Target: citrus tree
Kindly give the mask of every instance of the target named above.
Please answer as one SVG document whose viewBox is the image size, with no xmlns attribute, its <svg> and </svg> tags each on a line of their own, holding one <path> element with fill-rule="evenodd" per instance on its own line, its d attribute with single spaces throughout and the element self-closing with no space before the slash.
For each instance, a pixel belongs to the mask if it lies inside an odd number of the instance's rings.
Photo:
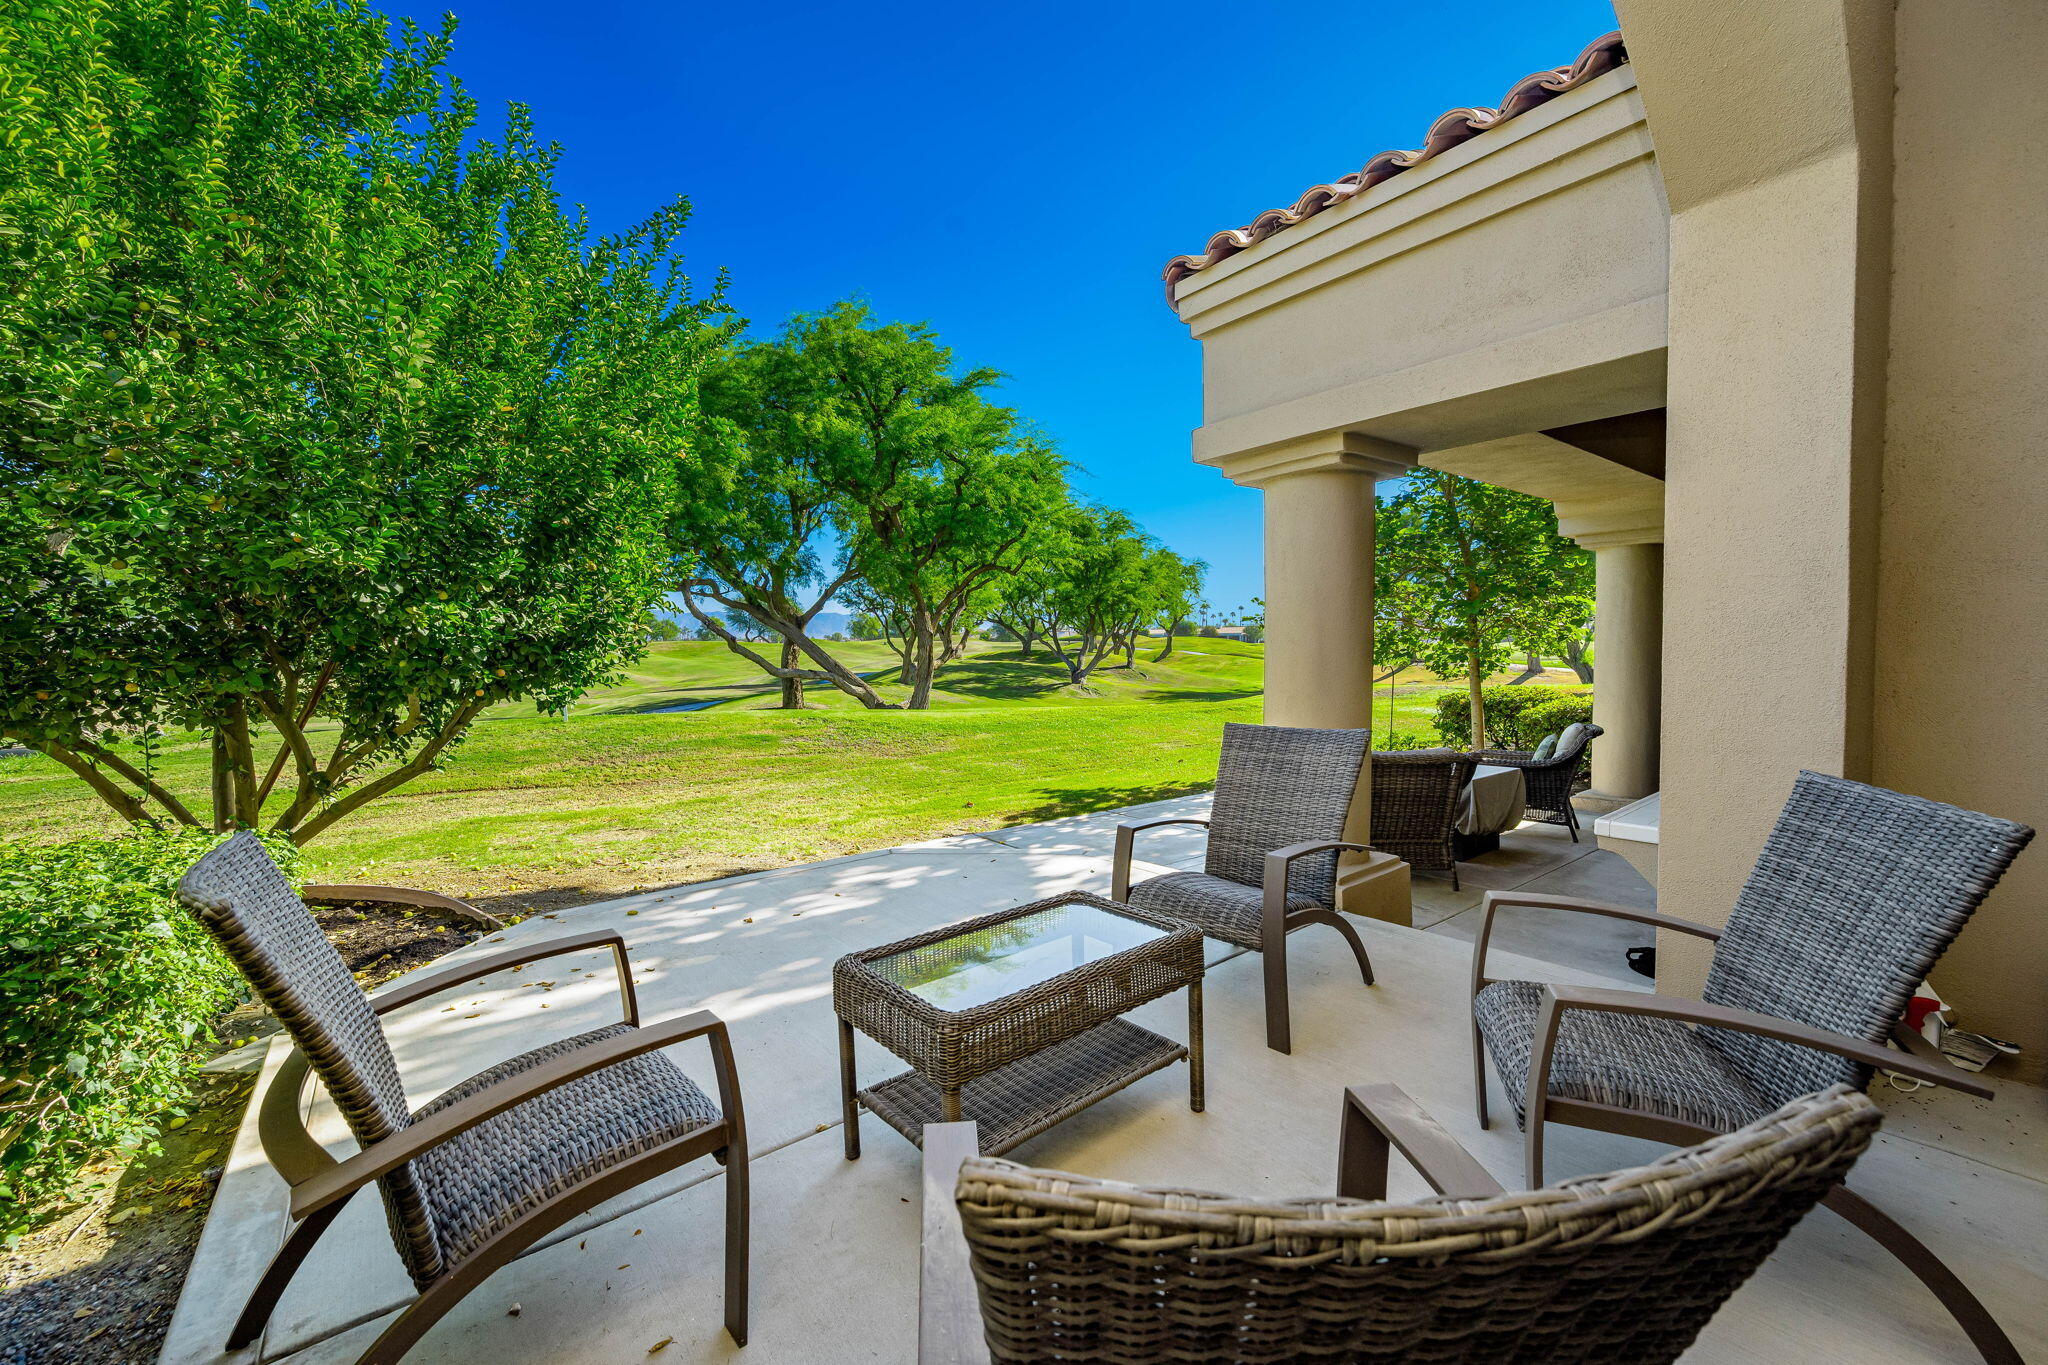
<svg viewBox="0 0 2048 1365">
<path fill-rule="evenodd" d="M 189 0 L 75 0 L 0 10 L 0 499 L 0 732 L 59 761 L 131 822 L 267 827 L 301 842 L 446 760 L 484 708 L 517 697 L 557 710 L 644 648 L 643 615 L 673 572 L 664 537 L 696 418 L 696 373 L 723 338 L 718 297 L 696 298 L 674 264 L 682 201 L 620 236 L 594 238 L 553 188 L 557 155 L 516 106 L 498 142 L 475 137 L 475 104 L 441 73 L 452 33 L 392 24 L 352 0 L 193 3 Z M 210 738 L 212 780 L 207 791 L 173 790 L 152 760 L 158 738 L 182 730 Z"/>
</svg>

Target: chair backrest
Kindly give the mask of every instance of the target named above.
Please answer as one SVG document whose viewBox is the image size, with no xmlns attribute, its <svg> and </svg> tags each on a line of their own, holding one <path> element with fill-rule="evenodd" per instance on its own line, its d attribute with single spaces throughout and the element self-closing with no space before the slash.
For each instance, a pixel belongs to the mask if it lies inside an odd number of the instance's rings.
<svg viewBox="0 0 2048 1365">
<path fill-rule="evenodd" d="M 1875 1042 L 1884 1040 L 1929 970 L 2034 833 L 2024 825 L 1813 771 L 1801 773 L 1725 925 L 1702 996 L 1712 1003 L 1765 1013 Z M 1867 1084 L 1868 1070 L 1826 1053 L 1753 1035 L 1708 1029 L 1702 1034 L 1774 1103 L 1833 1083 Z"/>
<path fill-rule="evenodd" d="M 229 956 L 306 1057 L 360 1144 L 367 1146 L 408 1127 L 410 1113 L 400 1075 L 379 1020 L 341 958 L 255 835 L 243 830 L 209 851 L 179 881 L 178 895 Z M 423 1283 L 442 1269 L 429 1213 L 406 1165 L 380 1180 L 394 1240 L 416 1281 Z"/>
<path fill-rule="evenodd" d="M 1471 780 L 1477 760 L 1464 750 L 1440 749 L 1376 752 L 1371 755 L 1371 839 L 1375 843 L 1450 838 L 1459 794 Z"/>
<path fill-rule="evenodd" d="M 963 1163 L 956 1194 L 972 1256 L 990 1353 L 996 1363 L 1068 1359 L 1154 1365 L 1169 1341 L 1175 1358 L 1268 1362 L 1308 1359 L 1416 1363 L 1560 1360 L 1669 1361 L 1679 1357 L 1719 1306 L 1764 1260 L 1783 1236 L 1847 1171 L 1878 1129 L 1879 1113 L 1866 1096 L 1840 1087 L 1795 1103 L 1742 1130 L 1663 1157 L 1650 1166 L 1477 1201 L 1431 1198 L 1409 1203 L 1314 1198 L 1277 1202 L 1134 1187 L 980 1158 Z"/>
<path fill-rule="evenodd" d="M 1604 734 L 1604 728 L 1588 722 L 1568 726 L 1560 735 L 1559 743 L 1546 765 L 1552 766 L 1575 765 L 1581 762 L 1592 741 Z"/>
<path fill-rule="evenodd" d="M 1313 729 L 1230 723 L 1225 727 L 1209 830 L 1206 872 L 1248 886 L 1263 886 L 1263 860 L 1269 852 L 1301 841 L 1341 839 L 1369 742 L 1367 731 Z M 1290 870 L 1290 889 L 1328 906 L 1334 902 L 1336 853 L 1303 857 Z"/>
</svg>

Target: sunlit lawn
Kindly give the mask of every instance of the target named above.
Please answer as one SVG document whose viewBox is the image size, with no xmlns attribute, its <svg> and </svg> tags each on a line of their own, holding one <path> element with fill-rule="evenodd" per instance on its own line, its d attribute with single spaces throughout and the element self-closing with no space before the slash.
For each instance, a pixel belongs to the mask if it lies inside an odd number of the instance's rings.
<svg viewBox="0 0 2048 1365">
<path fill-rule="evenodd" d="M 506 707 L 477 728 L 451 764 L 342 822 L 305 850 L 314 878 L 424 885 L 514 908 L 538 892 L 547 900 L 686 881 L 1141 802 L 1205 789 L 1212 781 L 1223 722 L 1259 720 L 1262 649 L 1229 640 L 1182 639 L 1170 659 L 1154 663 L 1160 641 L 1140 651 L 1136 669 L 1106 671 L 1076 690 L 1047 656 L 1024 661 L 1013 646 L 984 645 L 944 671 L 930 712 L 863 711 L 823 684 L 809 689 L 817 710 L 781 712 L 757 672 L 713 642 L 658 645 L 624 684 L 591 694 L 565 719 L 535 717 L 529 708 Z M 51 839 L 116 829 L 119 822 L 77 781 L 40 755 L 0 760 L 0 838 Z M 207 785 L 205 744 L 191 737 L 163 745 L 157 761 L 174 790 L 197 797 Z M 1396 730 L 1428 730 L 1436 683 L 1414 674 L 1392 703 Z M 691 713 L 649 713 L 646 708 L 699 697 L 726 697 L 718 707 Z M 852 645 L 843 654 L 855 667 L 882 667 L 884 647 Z M 1385 734 L 1385 689 L 1375 693 L 1376 734 Z"/>
</svg>

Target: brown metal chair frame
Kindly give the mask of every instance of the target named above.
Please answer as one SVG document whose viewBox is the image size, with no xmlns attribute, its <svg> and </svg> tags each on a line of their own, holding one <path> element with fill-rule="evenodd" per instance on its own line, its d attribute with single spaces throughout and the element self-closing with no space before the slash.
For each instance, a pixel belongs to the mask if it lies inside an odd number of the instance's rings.
<svg viewBox="0 0 2048 1365">
<path fill-rule="evenodd" d="M 604 929 L 494 954 L 405 982 L 368 1002 L 379 1017 L 480 977 L 550 957 L 608 946 L 614 955 L 624 1019 L 636 1032 L 598 1043 L 506 1078 L 339 1162 L 311 1136 L 301 1116 L 302 1091 L 310 1069 L 306 1054 L 294 1048 L 260 1098 L 259 1133 L 266 1155 L 290 1187 L 292 1230 L 266 1269 L 226 1343 L 234 1351 L 256 1340 L 298 1267 L 352 1196 L 375 1180 L 454 1136 L 539 1095 L 613 1064 L 702 1036 L 712 1051 L 722 1120 L 622 1162 L 559 1193 L 496 1234 L 427 1287 L 381 1334 L 360 1359 L 360 1365 L 391 1365 L 484 1279 L 574 1216 L 677 1166 L 708 1154 L 725 1166 L 725 1326 L 737 1345 L 747 1343 L 749 1191 L 745 1125 L 735 1062 L 725 1023 L 708 1010 L 642 1028 L 624 938 Z"/>
<path fill-rule="evenodd" d="M 1269 1049 L 1291 1054 L 1291 1020 L 1286 935 L 1313 923 L 1337 929 L 1353 952 L 1365 985 L 1373 986 L 1375 979 L 1369 956 L 1355 928 L 1336 910 L 1322 907 L 1288 911 L 1289 873 L 1295 860 L 1314 854 L 1333 851 L 1369 852 L 1369 846 L 1353 842 L 1316 840 L 1296 843 L 1265 854 L 1262 881 L 1261 955 Z M 1118 826 L 1115 838 L 1110 899 L 1119 903 L 1128 902 L 1135 835 L 1143 831 L 1180 824 L 1208 827 L 1208 819 L 1180 816 Z"/>
<path fill-rule="evenodd" d="M 1526 1180 L 1533 1189 L 1543 1183 L 1545 1123 L 1554 1122 L 1683 1146 L 1697 1143 L 1722 1132 L 1639 1109 L 1549 1095 L 1549 1074 L 1562 1016 L 1571 1009 L 1647 1016 L 1747 1033 L 1830 1052 L 1859 1064 L 1988 1099 L 1996 1095 L 1991 1086 L 1955 1066 L 1921 1035 L 1900 1027 L 1891 1039 L 1903 1051 L 1777 1017 L 1689 999 L 1637 991 L 1550 984 L 1536 1022 L 1524 1099 Z M 1822 1202 L 1889 1251 L 1934 1293 L 1983 1356 L 1992 1365 L 2023 1365 L 2019 1353 L 1985 1306 L 1925 1244 L 1897 1222 L 1842 1183 Z M 1657 912 L 1555 895 L 1497 891 L 1487 893 L 1475 942 L 1470 993 L 1473 1000 L 1493 981 L 1484 971 L 1495 914 L 1502 907 L 1546 908 L 1628 921 L 1718 942 L 1722 929 Z M 1486 1050 L 1475 1012 L 1472 1017 L 1475 1099 L 1480 1128 L 1489 1127 Z"/>
</svg>

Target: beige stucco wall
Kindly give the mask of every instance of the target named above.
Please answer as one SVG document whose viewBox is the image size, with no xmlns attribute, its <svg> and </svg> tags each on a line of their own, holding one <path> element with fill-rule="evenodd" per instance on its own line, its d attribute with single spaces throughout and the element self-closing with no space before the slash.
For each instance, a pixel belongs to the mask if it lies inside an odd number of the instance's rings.
<svg viewBox="0 0 2048 1365">
<path fill-rule="evenodd" d="M 2048 826 L 2048 749 L 2034 699 L 2048 668 L 2048 466 L 2047 252 L 2040 229 L 2048 166 L 2019 134 L 2048 115 L 2048 6 L 2025 0 L 1837 0 L 1786 0 L 1764 24 L 1753 11 L 1660 0 L 1624 0 L 1620 6 L 1672 207 L 1663 800 L 1659 902 L 1671 912 L 1718 923 L 1752 863 L 1782 792 L 1758 790 L 1759 772 L 1781 787 L 1806 766 Z M 1964 1022 L 2027 1047 L 2020 1074 L 2039 1078 L 2048 1054 L 2048 862 L 2038 847 L 2024 858 L 1934 974 Z M 1660 990 L 1696 991 L 1711 947 L 1667 936 L 1660 953 Z"/>
<path fill-rule="evenodd" d="M 1197 460 L 1226 469 L 1250 451 L 1349 433 L 1420 450 L 1439 449 L 1658 406 L 1663 382 L 1665 247 L 1664 208 L 1632 75 L 1624 66 L 1181 282 L 1178 310 L 1204 348 L 1204 424 L 1193 438 Z"/>
<path fill-rule="evenodd" d="M 2048 6 L 2029 0 L 1908 0 L 1898 8 L 1893 289 L 1878 588 L 1874 781 L 2048 828 L 2048 728 L 2041 711 L 2048 688 L 2048 234 L 2048 164 L 2036 132 L 2048 123 Z M 2036 1075 L 2048 1058 L 2048 842 L 2035 842 L 1934 975 L 1966 1024 L 2025 1044 Z"/>
<path fill-rule="evenodd" d="M 1672 208 L 1666 502 L 1663 790 L 1659 901 L 1672 914 L 1722 923 L 1798 768 L 1867 777 L 1875 558 L 1875 488 L 1882 451 L 1882 369 L 1888 204 L 1889 12 L 1881 3 L 1787 0 L 1765 24 L 1754 10 L 1663 0 L 1626 0 L 1619 6 Z M 1660 943 L 1659 988 L 1697 992 L 1712 945 L 1667 934 Z"/>
</svg>

